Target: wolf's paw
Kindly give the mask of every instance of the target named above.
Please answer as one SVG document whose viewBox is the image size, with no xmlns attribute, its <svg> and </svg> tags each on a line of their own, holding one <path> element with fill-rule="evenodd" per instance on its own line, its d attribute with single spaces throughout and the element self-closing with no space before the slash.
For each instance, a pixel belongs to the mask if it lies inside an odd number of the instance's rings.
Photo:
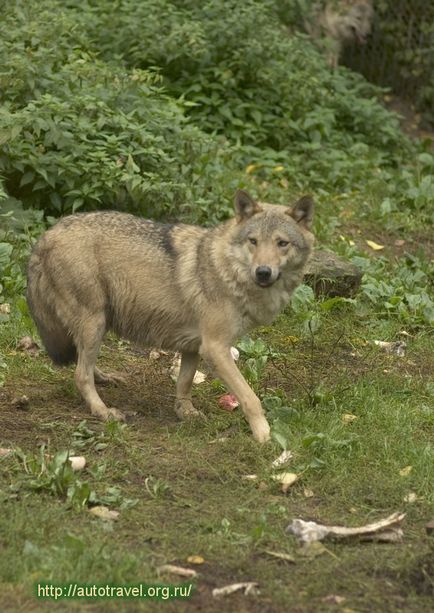
<svg viewBox="0 0 434 613">
<path fill-rule="evenodd" d="M 115 408 L 112 407 L 107 409 L 107 414 L 104 420 L 108 420 L 112 419 L 118 421 L 125 422 L 126 418 L 125 414 L 121 411 Z"/>
<path fill-rule="evenodd" d="M 115 408 L 99 407 L 91 410 L 93 416 L 94 415 L 105 421 L 111 420 L 121 421 L 123 422 L 127 420 L 123 412 Z"/>
<path fill-rule="evenodd" d="M 263 417 L 251 422 L 250 423 L 254 439 L 260 443 L 264 443 L 270 440 L 270 427 L 266 419 Z"/>
<path fill-rule="evenodd" d="M 184 419 L 190 419 L 200 417 L 204 417 L 203 413 L 195 408 L 190 400 L 181 400 L 177 399 L 175 403 L 175 412 L 179 419 L 183 420 Z"/>
<path fill-rule="evenodd" d="M 113 384 L 116 386 L 120 384 L 127 384 L 126 378 L 118 374 L 114 373 L 105 373 L 95 367 L 94 376 L 95 382 L 98 384 Z"/>
</svg>

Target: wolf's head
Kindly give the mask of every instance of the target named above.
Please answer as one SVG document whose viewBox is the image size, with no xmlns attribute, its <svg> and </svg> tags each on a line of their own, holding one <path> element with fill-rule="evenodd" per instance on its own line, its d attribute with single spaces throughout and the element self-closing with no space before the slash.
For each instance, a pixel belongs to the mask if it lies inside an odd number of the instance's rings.
<svg viewBox="0 0 434 613">
<path fill-rule="evenodd" d="M 270 287 L 288 271 L 301 269 L 309 257 L 314 240 L 311 228 L 314 206 L 312 198 L 308 196 L 304 196 L 293 205 L 288 207 L 256 202 L 246 191 L 238 190 L 235 197 L 236 224 L 233 240 L 233 252 L 237 260 L 243 267 L 248 267 L 251 280 L 259 286 L 265 288 Z"/>
</svg>

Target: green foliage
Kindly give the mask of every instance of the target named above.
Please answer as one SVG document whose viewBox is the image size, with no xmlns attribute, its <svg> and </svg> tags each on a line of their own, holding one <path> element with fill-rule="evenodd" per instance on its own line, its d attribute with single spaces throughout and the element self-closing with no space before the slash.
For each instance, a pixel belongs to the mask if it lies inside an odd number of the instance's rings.
<svg viewBox="0 0 434 613">
<path fill-rule="evenodd" d="M 263 340 L 259 339 L 254 340 L 249 337 L 244 337 L 237 345 L 245 359 L 243 366 L 243 373 L 250 385 L 255 388 L 259 383 L 263 376 L 266 365 L 269 359 L 277 355 Z"/>
<path fill-rule="evenodd" d="M 378 102 L 380 90 L 344 68 L 330 72 L 323 57 L 305 36 L 289 32 L 287 25 L 308 10 L 304 3 L 249 0 L 243 3 L 139 0 L 98 1 L 72 0 L 66 4 L 51 0 L 41 8 L 36 1 L 17 2 L 6 5 L 0 31 L 0 102 L 0 166 L 5 194 L 55 215 L 86 209 L 117 208 L 155 217 L 174 218 L 210 223 L 230 215 L 230 198 L 235 188 L 246 183 L 277 184 L 291 191 L 316 190 L 326 194 L 335 190 L 366 189 L 375 166 L 379 181 L 399 179 L 396 167 L 412 158 L 412 148 L 398 128 L 397 119 Z M 424 211 L 429 179 L 424 180 L 420 194 L 408 193 Z M 247 165 L 255 168 L 246 179 L 239 171 Z"/>
<path fill-rule="evenodd" d="M 102 62 L 89 50 L 90 44 L 73 13 L 63 10 L 58 2 L 51 0 L 42 11 L 36 10 L 37 3 L 16 3 L 8 9 L 0 27 L 0 55 L 2 59 L 2 84 L 0 98 L 4 105 L 0 113 L 0 166 L 6 192 L 29 206 L 37 207 L 55 215 L 73 212 L 82 208 L 117 208 L 131 210 L 155 217 L 189 215 L 192 201 L 198 201 L 199 208 L 194 217 L 220 218 L 227 213 L 227 205 L 221 201 L 224 190 L 230 188 L 230 161 L 222 146 L 185 121 L 182 103 L 177 103 L 163 92 L 156 71 L 131 70 Z M 229 182 L 215 180 L 229 170 Z M 215 188 L 210 196 L 211 172 Z"/>
<path fill-rule="evenodd" d="M 109 445 L 117 442 L 121 443 L 123 439 L 123 433 L 126 428 L 126 424 L 111 420 L 105 423 L 104 431 L 100 432 L 96 432 L 89 427 L 86 420 L 82 420 L 79 424 L 76 429 L 72 434 L 73 440 L 70 447 L 75 451 L 80 451 L 92 449 L 95 451 L 102 451 L 108 447 Z"/>
<path fill-rule="evenodd" d="M 374 15 L 373 26 L 366 45 L 348 45 L 342 55 L 342 62 L 366 76 L 368 80 L 391 88 L 395 93 L 412 102 L 418 111 L 422 112 L 426 124 L 434 124 L 434 4 L 425 0 L 373 0 Z M 270 4 L 281 23 L 292 30 L 304 31 L 311 20 L 316 7 L 326 4 L 326 0 L 270 0 Z M 327 0 L 327 4 L 336 8 L 343 7 L 349 3 L 344 0 Z"/>
<path fill-rule="evenodd" d="M 344 70 L 330 72 L 323 57 L 304 36 L 290 35 L 279 20 L 274 3 L 251 0 L 244 2 L 138 2 L 134 0 L 120 0 L 115 15 L 109 13 L 107 3 L 96 3 L 89 26 L 97 47 L 108 60 L 121 56 L 128 66 L 147 69 L 158 64 L 168 91 L 175 96 L 190 101 L 189 117 L 205 131 L 220 134 L 243 146 L 246 159 L 262 156 L 264 148 L 284 153 L 290 175 L 302 173 L 306 183 L 326 183 L 341 187 L 352 181 L 360 167 L 367 168 L 367 159 L 380 166 L 400 155 L 399 150 L 408 146 L 398 129 L 397 121 L 375 99 L 379 91 L 356 75 Z M 389 160 L 382 153 L 383 149 L 389 150 Z"/>
<path fill-rule="evenodd" d="M 1 352 L 0 354 L 0 388 L 4 385 L 6 378 L 7 373 L 8 371 L 8 367 L 7 363 L 2 354 Z"/>
<path fill-rule="evenodd" d="M 24 211 L 20 202 L 9 199 L 2 202 L 2 213 L 0 213 L 0 323 L 9 319 L 10 307 L 6 301 L 11 300 L 23 293 L 26 286 L 24 270 L 35 236 L 39 235 L 44 227 L 42 211 L 38 211 L 31 209 Z"/>
<path fill-rule="evenodd" d="M 303 324 L 304 333 L 308 335 L 317 332 L 332 310 L 354 309 L 363 317 L 367 317 L 366 302 L 379 318 L 397 318 L 407 325 L 415 326 L 434 325 L 434 305 L 433 294 L 434 262 L 426 258 L 422 253 L 418 256 L 407 254 L 399 259 L 399 266 L 389 262 L 385 257 L 368 258 L 352 246 L 344 251 L 346 256 L 364 272 L 358 299 L 347 299 L 340 297 L 326 298 L 319 301 L 315 300 L 311 288 L 305 285 L 298 286 L 291 299 L 291 310 L 299 322 Z"/>
<path fill-rule="evenodd" d="M 433 206 L 434 198 L 434 182 L 433 178 L 434 168 L 434 155 L 427 152 L 423 152 L 418 155 L 412 169 L 408 168 L 404 168 L 401 173 L 390 176 L 390 182 L 385 183 L 386 188 L 384 192 L 385 197 L 381 205 L 381 212 L 385 219 L 393 212 L 399 211 L 416 216 L 422 221 L 429 223 L 434 223 L 434 210 Z"/>
<path fill-rule="evenodd" d="M 146 491 L 150 497 L 154 499 L 156 498 L 163 497 L 170 492 L 170 487 L 168 483 L 160 479 L 152 477 L 153 476 L 148 476 L 145 480 L 144 485 Z"/>
<path fill-rule="evenodd" d="M 97 500 L 96 495 L 87 482 L 82 482 L 72 468 L 69 459 L 69 451 L 63 451 L 56 453 L 52 458 L 47 455 L 45 448 L 41 447 L 38 455 L 29 455 L 17 449 L 14 454 L 19 468 L 19 481 L 14 484 L 14 489 L 18 489 L 24 485 L 35 491 L 43 491 L 66 500 L 73 506 L 82 507 Z"/>
<path fill-rule="evenodd" d="M 98 494 L 89 481 L 84 481 L 80 478 L 79 473 L 74 471 L 70 462 L 71 452 L 66 450 L 60 451 L 52 456 L 48 454 L 46 449 L 43 445 L 37 454 L 26 453 L 19 449 L 14 450 L 10 455 L 10 459 L 13 464 L 6 469 L 11 479 L 11 487 L 12 491 L 25 490 L 47 493 L 63 500 L 70 506 L 77 509 L 98 504 L 109 505 L 115 505 L 121 508 L 127 508 L 134 505 L 135 501 L 125 498 L 118 487 L 105 487 L 105 494 Z M 104 471 L 98 471 L 94 469 L 91 475 L 101 477 Z"/>
<path fill-rule="evenodd" d="M 408 254 L 405 258 L 401 258 L 399 267 L 394 268 L 392 275 L 388 269 L 388 262 L 382 258 L 378 258 L 375 262 L 357 256 L 353 257 L 353 262 L 362 268 L 365 272 L 362 282 L 361 292 L 363 297 L 367 298 L 380 315 L 388 317 L 397 317 L 406 324 L 413 325 L 434 325 L 434 308 L 433 291 L 434 263 Z"/>
</svg>

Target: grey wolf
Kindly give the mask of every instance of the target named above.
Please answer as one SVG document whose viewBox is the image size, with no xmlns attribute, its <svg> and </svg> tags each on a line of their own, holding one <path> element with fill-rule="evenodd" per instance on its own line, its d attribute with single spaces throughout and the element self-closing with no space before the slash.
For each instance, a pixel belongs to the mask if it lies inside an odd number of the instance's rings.
<svg viewBox="0 0 434 613">
<path fill-rule="evenodd" d="M 103 373 L 95 365 L 104 333 L 109 330 L 142 346 L 150 346 L 182 352 L 181 367 L 176 386 L 175 412 L 181 419 L 199 414 L 191 402 L 191 386 L 200 355 L 212 366 L 218 376 L 238 399 L 256 440 L 263 442 L 268 439 L 270 430 L 260 402 L 236 366 L 230 349 L 236 339 L 258 325 L 271 323 L 288 302 L 293 291 L 300 282 L 314 242 L 311 226 L 314 206 L 310 196 L 303 197 L 290 207 L 257 202 L 247 193 L 241 190 L 235 195 L 235 217 L 213 228 L 205 228 L 184 224 L 165 225 L 124 213 L 109 211 L 77 214 L 63 218 L 43 235 L 36 244 L 29 260 L 27 300 L 41 338 L 50 357 L 58 366 L 76 362 L 75 382 L 91 413 L 104 419 L 125 417 L 117 408 L 107 408 L 96 389 L 95 382 L 117 381 L 115 377 Z"/>
<path fill-rule="evenodd" d="M 311 17 L 305 24 L 307 30 L 319 43 L 326 53 L 328 63 L 332 68 L 336 68 L 344 45 L 350 43 L 364 44 L 371 30 L 374 13 L 372 4 L 372 0 L 328 0 L 324 2 L 318 2 L 314 5 Z"/>
</svg>

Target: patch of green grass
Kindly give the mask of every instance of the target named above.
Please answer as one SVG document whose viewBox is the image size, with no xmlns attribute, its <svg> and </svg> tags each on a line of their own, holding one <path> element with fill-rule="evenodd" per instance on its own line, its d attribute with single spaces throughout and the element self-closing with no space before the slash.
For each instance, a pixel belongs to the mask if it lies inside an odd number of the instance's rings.
<svg viewBox="0 0 434 613">
<path fill-rule="evenodd" d="M 87 504 L 79 509 L 64 493 L 28 487 L 28 478 L 14 456 L 2 458 L 1 490 L 3 514 L 0 520 L 4 554 L 0 563 L 0 574 L 5 587 L 3 600 L 16 608 L 33 598 L 34 581 L 117 583 L 151 582 L 179 583 L 179 577 L 158 574 L 158 567 L 166 562 L 188 566 L 187 557 L 194 554 L 204 557 L 190 605 L 176 601 L 163 604 L 170 610 L 215 605 L 210 594 L 212 587 L 243 580 L 259 580 L 262 594 L 257 597 L 231 596 L 230 606 L 273 609 L 327 610 L 331 606 L 322 600 L 330 594 L 346 597 L 345 606 L 357 610 L 391 610 L 401 608 L 414 612 L 428 609 L 431 541 L 424 533 L 424 524 L 431 518 L 433 449 L 431 444 L 433 387 L 431 381 L 434 360 L 429 332 L 421 330 L 410 339 L 405 357 L 388 355 L 371 343 L 378 335 L 392 339 L 400 327 L 395 321 L 373 319 L 371 328 L 358 321 L 354 308 L 324 312 L 319 329 L 312 335 L 298 314 L 282 316 L 274 327 L 266 328 L 257 333 L 265 342 L 245 345 L 240 368 L 252 370 L 251 355 L 269 355 L 255 384 L 262 397 L 281 399 L 267 404 L 274 429 L 282 434 L 295 456 L 287 468 L 300 476 L 285 496 L 272 478 L 271 462 L 281 451 L 277 441 L 259 448 L 240 413 L 227 414 L 216 406 L 222 388 L 211 380 L 195 388 L 196 404 L 208 413 L 206 419 L 184 424 L 176 420 L 172 409 L 174 388 L 168 374 L 169 358 L 154 362 L 112 339 L 104 347 L 102 361 L 106 369 L 129 371 L 128 387 L 103 387 L 101 393 L 108 403 L 137 413 L 126 427 L 103 425 L 88 414 L 72 384 L 72 370 L 53 369 L 42 352 L 36 359 L 15 350 L 15 342 L 26 330 L 13 320 L 2 329 L 8 372 L 0 399 L 3 427 L 1 446 L 20 447 L 25 454 L 36 455 L 42 442 L 51 455 L 64 449 L 87 457 L 87 468 L 77 477 L 102 498 L 113 487 L 117 493 L 107 505 L 121 513 L 117 522 L 105 522 L 90 515 Z M 297 541 L 284 530 L 294 517 L 347 525 L 360 525 L 398 510 L 407 512 L 402 544 L 326 543 L 326 552 L 314 559 L 302 556 Z M 30 408 L 24 412 L 11 407 L 11 399 L 20 393 L 30 396 Z M 296 558 L 293 565 L 267 556 L 266 550 L 285 552 Z M 416 502 L 405 502 L 409 493 L 416 494 Z M 244 479 L 248 474 L 257 474 L 255 482 Z M 347 413 L 356 417 L 351 422 L 342 419 Z M 109 611 L 119 605 L 107 601 Z M 408 475 L 399 472 L 410 465 Z"/>
</svg>

